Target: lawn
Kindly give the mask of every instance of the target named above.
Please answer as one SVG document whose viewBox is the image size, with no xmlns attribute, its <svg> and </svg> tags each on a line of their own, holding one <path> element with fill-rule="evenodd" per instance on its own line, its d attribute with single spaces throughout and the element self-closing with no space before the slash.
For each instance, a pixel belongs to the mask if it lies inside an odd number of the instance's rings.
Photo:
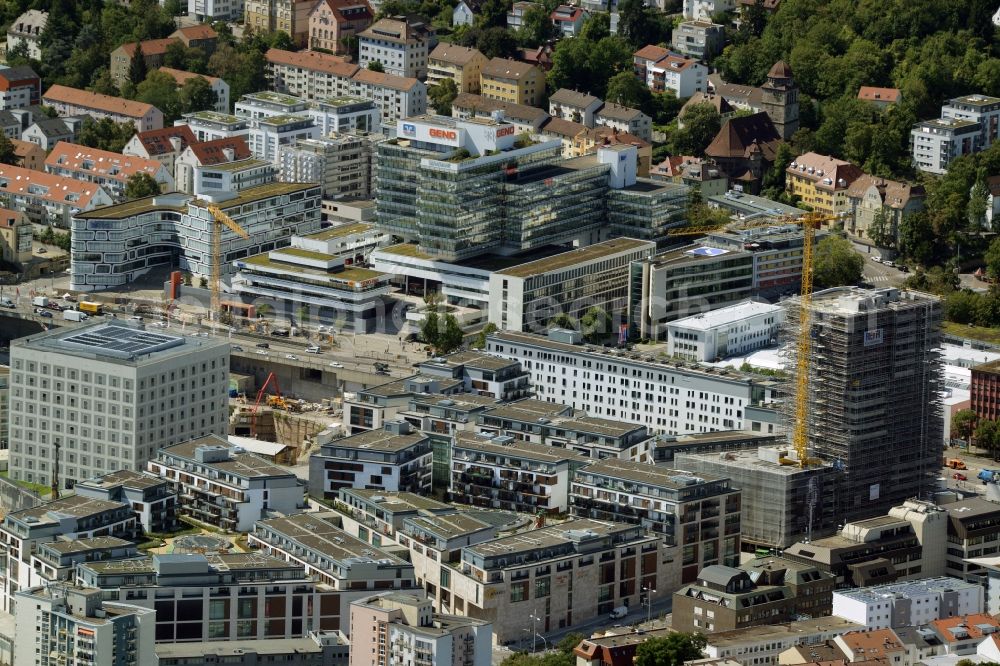
<svg viewBox="0 0 1000 666">
<path fill-rule="evenodd" d="M 953 336 L 977 340 L 1000 346 L 1000 328 L 982 327 L 960 324 L 952 322 L 944 322 L 943 327 L 944 332 Z"/>
<path fill-rule="evenodd" d="M 23 488 L 36 493 L 42 498 L 48 497 L 51 493 L 51 487 L 46 485 L 11 479 L 9 477 L 9 472 L 3 470 L 0 474 L 0 478 L 3 478 Z"/>
</svg>

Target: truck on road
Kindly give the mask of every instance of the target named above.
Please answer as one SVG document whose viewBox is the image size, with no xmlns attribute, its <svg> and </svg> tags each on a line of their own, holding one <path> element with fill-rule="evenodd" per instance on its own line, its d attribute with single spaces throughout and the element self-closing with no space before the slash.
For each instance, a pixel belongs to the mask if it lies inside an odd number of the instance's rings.
<svg viewBox="0 0 1000 666">
<path fill-rule="evenodd" d="M 32 305 L 36 307 L 48 307 L 50 301 L 48 297 L 44 296 L 37 296 L 32 299 Z"/>
<path fill-rule="evenodd" d="M 1000 470 L 982 469 L 976 477 L 984 484 L 1000 481 Z"/>
<path fill-rule="evenodd" d="M 951 458 L 946 460 L 945 466 L 952 469 L 957 470 L 963 470 L 967 469 L 965 462 L 958 458 Z"/>
<path fill-rule="evenodd" d="M 103 314 L 103 305 L 95 302 L 80 301 L 78 305 L 79 311 L 86 313 L 89 315 L 94 316 Z"/>
<path fill-rule="evenodd" d="M 72 310 L 68 309 L 63 311 L 63 319 L 65 320 L 79 322 L 86 321 L 89 317 L 86 313 L 76 310 Z"/>
<path fill-rule="evenodd" d="M 619 619 L 625 617 L 628 613 L 628 606 L 620 606 L 613 609 L 609 615 L 609 619 L 614 620 Z"/>
</svg>

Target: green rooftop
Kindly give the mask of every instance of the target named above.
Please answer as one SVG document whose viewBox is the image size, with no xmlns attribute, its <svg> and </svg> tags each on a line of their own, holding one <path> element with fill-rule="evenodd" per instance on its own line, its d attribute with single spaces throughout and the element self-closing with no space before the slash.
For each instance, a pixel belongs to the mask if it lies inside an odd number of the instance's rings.
<svg viewBox="0 0 1000 666">
<path fill-rule="evenodd" d="M 255 202 L 275 196 L 279 196 L 312 189 L 318 189 L 318 185 L 314 183 L 291 183 L 275 182 L 242 190 L 236 198 L 216 203 L 224 212 L 236 207 Z M 195 198 L 190 204 L 197 207 L 207 207 L 209 202 Z"/>
<path fill-rule="evenodd" d="M 648 241 L 626 238 L 619 238 L 572 250 L 553 256 L 499 271 L 499 273 L 513 277 L 526 278 L 561 270 L 587 262 L 596 260 L 625 251 L 634 250 L 646 247 L 655 250 L 655 245 Z"/>
<path fill-rule="evenodd" d="M 403 243 L 380 249 L 379 251 L 385 253 L 422 259 L 432 260 L 435 258 L 422 251 L 416 244 L 408 243 Z"/>
<path fill-rule="evenodd" d="M 142 214 L 158 211 L 169 211 L 183 214 L 187 212 L 187 205 L 175 205 L 180 199 L 174 195 L 164 202 L 164 195 L 157 195 L 102 207 L 86 212 L 78 213 L 74 217 L 81 219 L 122 219 Z"/>
<path fill-rule="evenodd" d="M 269 162 L 251 158 L 240 160 L 213 165 L 208 169 L 215 171 L 225 171 L 223 172 L 240 171 L 246 169 L 251 169 L 269 165 Z"/>
<path fill-rule="evenodd" d="M 260 124 L 275 125 L 283 125 L 296 123 L 311 122 L 311 119 L 305 116 L 293 114 L 282 114 L 260 119 Z"/>
<path fill-rule="evenodd" d="M 302 99 L 286 94 L 270 91 L 258 91 L 260 92 L 249 93 L 245 94 L 242 99 L 249 99 L 265 101 L 288 106 L 301 105 L 305 103 Z"/>
<path fill-rule="evenodd" d="M 245 122 L 244 120 L 236 116 L 213 111 L 200 111 L 188 114 L 184 117 L 196 118 L 195 119 L 229 125 L 238 124 Z"/>
<path fill-rule="evenodd" d="M 319 261 L 329 261 L 336 258 L 332 255 L 324 253 L 312 251 L 307 249 L 292 247 L 286 247 L 284 248 L 276 249 L 272 251 L 297 257 Z"/>
<path fill-rule="evenodd" d="M 337 96 L 335 97 L 327 98 L 319 101 L 322 103 L 335 106 L 359 104 L 363 104 L 371 101 L 361 97 L 351 96 Z"/>
<path fill-rule="evenodd" d="M 246 265 L 285 271 L 291 274 L 297 274 L 315 280 L 333 283 L 361 282 L 383 278 L 389 278 L 388 274 L 364 268 L 349 267 L 333 272 L 272 259 L 266 254 L 259 254 L 239 261 Z"/>
<path fill-rule="evenodd" d="M 304 236 L 310 239 L 322 241 L 326 241 L 351 235 L 364 233 L 374 230 L 374 225 L 363 223 L 356 223 L 339 226 L 331 227 L 315 233 Z"/>
</svg>

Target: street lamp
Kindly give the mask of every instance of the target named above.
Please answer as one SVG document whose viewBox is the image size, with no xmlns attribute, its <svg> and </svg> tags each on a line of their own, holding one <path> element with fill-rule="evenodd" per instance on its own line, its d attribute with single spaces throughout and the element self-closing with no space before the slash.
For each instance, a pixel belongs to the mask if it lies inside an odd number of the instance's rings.
<svg viewBox="0 0 1000 666">
<path fill-rule="evenodd" d="M 532 653 L 536 653 L 538 634 L 536 630 L 536 622 L 541 619 L 534 612 L 529 616 L 532 621 Z"/>
<path fill-rule="evenodd" d="M 640 590 L 645 593 L 645 603 L 647 607 L 647 623 L 648 625 L 651 619 L 651 614 L 652 594 L 656 594 L 656 590 L 649 586 L 645 586 Z"/>
</svg>

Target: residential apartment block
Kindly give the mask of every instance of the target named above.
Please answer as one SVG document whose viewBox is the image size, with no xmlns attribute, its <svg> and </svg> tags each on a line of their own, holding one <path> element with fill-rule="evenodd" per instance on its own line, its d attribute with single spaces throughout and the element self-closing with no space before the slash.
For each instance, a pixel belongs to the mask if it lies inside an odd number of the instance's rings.
<svg viewBox="0 0 1000 666">
<path fill-rule="evenodd" d="M 487 98 L 517 104 L 532 106 L 539 106 L 545 91 L 545 73 L 536 66 L 510 59 L 495 57 L 482 66 L 480 77 L 480 94 Z"/>
<path fill-rule="evenodd" d="M 51 151 L 45 161 L 45 168 L 48 173 L 98 185 L 116 200 L 125 199 L 125 188 L 129 179 L 135 175 L 142 173 L 155 180 L 165 192 L 174 189 L 174 176 L 163 164 L 158 161 L 106 151 L 61 141 Z"/>
<path fill-rule="evenodd" d="M 386 422 L 381 429 L 368 431 L 322 445 L 319 451 L 310 457 L 309 486 L 311 495 L 333 500 L 341 488 L 370 487 L 391 491 L 403 491 L 426 493 L 431 490 L 432 454 L 429 437 L 412 430 L 410 424 L 404 421 Z"/>
<path fill-rule="evenodd" d="M 960 156 L 967 155 L 983 150 L 982 143 L 982 126 L 976 121 L 954 118 L 942 118 L 918 122 L 911 131 L 913 161 L 918 170 L 934 174 L 942 174 L 946 173 L 952 161 Z"/>
<path fill-rule="evenodd" d="M 214 554 L 156 554 L 134 559 L 85 562 L 78 565 L 77 578 L 82 585 L 100 590 L 103 599 L 129 603 L 156 611 L 156 643 L 302 637 L 314 630 L 338 629 L 338 594 L 328 586 L 314 581 L 301 566 L 259 552 Z"/>
<path fill-rule="evenodd" d="M 673 434 L 705 432 L 744 428 L 746 408 L 765 399 L 770 390 L 762 382 L 733 371 L 698 368 L 674 363 L 664 363 L 640 355 L 619 353 L 598 348 L 556 341 L 550 337 L 516 332 L 497 332 L 487 339 L 487 351 L 519 361 L 530 375 L 538 399 L 564 404 L 585 411 L 588 415 L 645 425 L 651 432 Z M 574 384 L 562 384 L 566 378 Z"/>
<path fill-rule="evenodd" d="M 112 51 L 110 57 L 110 75 L 116 86 L 120 87 L 129 80 L 131 63 L 137 52 L 141 52 L 147 72 L 155 70 L 164 65 L 164 61 L 167 49 L 176 40 L 172 38 L 165 38 L 123 44 Z M 132 84 L 137 86 L 142 81 L 131 81 Z"/>
<path fill-rule="evenodd" d="M 26 49 L 28 57 L 37 60 L 41 60 L 41 36 L 46 27 L 49 13 L 36 9 L 29 9 L 16 18 L 7 29 L 7 53 L 19 48 L 23 43 Z"/>
<path fill-rule="evenodd" d="M 108 537 L 135 538 L 139 532 L 135 515 L 128 504 L 88 498 L 80 496 L 70 496 L 27 509 L 8 513 L 0 526 L 0 555 L 4 564 L 0 577 L 0 611 L 14 613 L 16 592 L 30 587 L 35 573 L 33 557 L 41 544 L 58 541 L 71 541 L 96 537 Z"/>
<path fill-rule="evenodd" d="M 110 501 L 126 503 L 132 507 L 144 532 L 161 533 L 169 533 L 178 529 L 177 511 L 178 505 L 178 494 L 172 490 L 168 481 L 145 473 L 128 470 L 118 470 L 108 474 L 79 482 L 75 487 L 77 495 Z"/>
<path fill-rule="evenodd" d="M 367 0 L 321 0 L 309 14 L 309 31 L 308 46 L 309 50 L 322 49 L 340 55 L 349 52 L 348 41 L 367 28 L 372 22 L 374 13 Z"/>
<path fill-rule="evenodd" d="M 890 243 L 896 243 L 903 220 L 907 215 L 923 210 L 926 193 L 922 185 L 890 180 L 865 174 L 856 179 L 848 189 L 847 195 L 853 215 L 847 221 L 845 227 L 851 233 L 861 238 L 872 239 L 873 224 L 880 214 L 884 216 L 888 227 L 884 232 Z"/>
<path fill-rule="evenodd" d="M 31 67 L 23 65 L 15 67 L 10 67 L 0 70 L 0 110 L 20 109 L 40 104 L 41 98 L 41 80 Z"/>
<path fill-rule="evenodd" d="M 186 337 L 150 331 L 114 320 L 74 329 L 61 328 L 17 340 L 11 347 L 11 447 L 10 468 L 11 478 L 50 486 L 58 455 L 60 484 L 69 489 L 77 482 L 123 468 L 140 472 L 160 448 L 206 434 L 225 434 L 228 422 L 226 391 L 228 386 L 229 346 L 225 340 Z"/>
<path fill-rule="evenodd" d="M 291 470 L 277 466 L 228 442 L 220 436 L 209 436 L 162 448 L 155 459 L 148 463 L 149 472 L 170 482 L 181 501 L 179 508 L 182 514 L 190 515 L 200 521 L 227 530 L 242 532 L 251 531 L 257 521 L 272 514 L 292 514 L 305 508 L 304 488 Z"/>
<path fill-rule="evenodd" d="M 655 92 L 672 91 L 678 99 L 688 98 L 698 92 L 707 92 L 708 72 L 706 66 L 691 58 L 675 54 L 661 47 L 649 45 L 635 52 L 633 59 L 635 73 L 641 82 Z"/>
<path fill-rule="evenodd" d="M 42 97 L 42 103 L 55 109 L 60 116 L 89 115 L 96 119 L 109 118 L 116 122 L 134 123 L 138 132 L 163 128 L 163 115 L 160 110 L 149 104 L 86 91 L 60 85 L 52 85 Z"/>
<path fill-rule="evenodd" d="M 96 184 L 16 166 L 0 165 L 0 184 L 7 196 L 6 206 L 11 210 L 25 214 L 33 223 L 50 225 L 68 229 L 75 214 L 113 204 L 112 198 L 103 188 Z"/>
<path fill-rule="evenodd" d="M 401 77 L 423 79 L 427 77 L 428 54 L 435 47 L 436 39 L 435 30 L 421 19 L 405 16 L 397 16 L 378 20 L 357 35 L 358 43 L 358 65 L 366 69 L 371 62 L 380 62 L 385 73 Z"/>
<path fill-rule="evenodd" d="M 411 663 L 451 664 L 455 666 L 479 666 L 490 661 L 492 653 L 492 635 L 490 622 L 465 617 L 447 616 L 433 613 L 432 602 L 421 595 L 399 592 L 385 592 L 352 602 L 350 619 L 352 647 L 349 666 L 382 666 L 389 657 Z"/>
<path fill-rule="evenodd" d="M 716 564 L 735 566 L 739 563 L 741 499 L 739 490 L 730 486 L 729 479 L 695 476 L 686 472 L 629 460 L 605 459 L 577 469 L 571 480 L 570 501 L 573 515 L 619 523 L 640 524 L 652 533 L 661 535 L 669 546 L 679 547 L 681 554 L 681 583 L 692 582 L 704 567 Z"/>
<path fill-rule="evenodd" d="M 828 215 L 836 215 L 848 212 L 851 208 L 847 189 L 864 174 L 860 168 L 848 162 L 834 158 L 813 153 L 807 153 L 797 157 L 786 169 L 786 191 L 791 195 L 800 197 L 801 201 L 818 212 Z"/>
<path fill-rule="evenodd" d="M 465 47 L 446 43 L 439 43 L 428 56 L 427 86 L 437 85 L 445 79 L 453 79 L 458 93 L 480 93 L 480 75 L 482 69 L 489 61 L 484 55 L 474 48 Z"/>
<path fill-rule="evenodd" d="M 303 568 L 307 576 L 336 591 L 335 599 L 323 612 L 332 616 L 332 624 L 349 635 L 350 603 L 380 591 L 400 591 L 416 589 L 413 565 L 356 537 L 344 530 L 340 514 L 333 512 L 295 514 L 285 518 L 275 518 L 259 521 L 247 539 L 252 549 Z"/>
<path fill-rule="evenodd" d="M 198 141 L 190 127 L 186 125 L 177 125 L 155 130 L 138 133 L 130 139 L 123 149 L 122 153 L 160 162 L 166 167 L 168 172 L 173 176 L 176 158 L 187 148 Z"/>
<path fill-rule="evenodd" d="M 348 134 L 337 134 L 315 139 L 298 140 L 291 144 L 279 146 L 277 160 L 280 180 L 287 182 L 317 182 L 322 187 L 323 197 L 327 199 L 371 199 L 373 191 L 372 175 L 374 146 L 370 138 Z"/>
<path fill-rule="evenodd" d="M 450 495 L 454 501 L 487 508 L 496 508 L 534 514 L 555 514 L 568 512 L 570 482 L 575 471 L 587 463 L 587 458 L 578 452 L 557 447 L 518 441 L 507 435 L 491 436 L 465 432 L 457 432 L 452 446 Z"/>
<path fill-rule="evenodd" d="M 35 587 L 19 593 L 15 623 L 17 639 L 14 643 L 14 664 L 42 664 L 40 657 L 47 655 L 70 657 L 69 664 L 100 664 L 104 666 L 128 666 L 155 662 L 154 649 L 156 613 L 153 609 L 103 601 L 101 591 L 84 587 Z"/>
<path fill-rule="evenodd" d="M 706 61 L 710 59 L 721 52 L 726 42 L 724 26 L 714 23 L 710 20 L 694 19 L 682 22 L 673 29 L 671 40 L 672 46 L 679 54 L 699 60 Z"/>
</svg>

